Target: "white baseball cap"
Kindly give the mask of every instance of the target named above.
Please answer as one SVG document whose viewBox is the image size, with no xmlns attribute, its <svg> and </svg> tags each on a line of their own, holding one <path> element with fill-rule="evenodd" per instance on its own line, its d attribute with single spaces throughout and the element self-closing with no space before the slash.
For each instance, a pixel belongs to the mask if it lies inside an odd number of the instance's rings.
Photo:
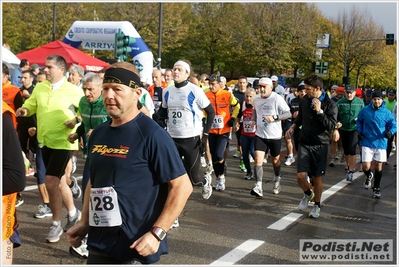
<svg viewBox="0 0 399 267">
<path fill-rule="evenodd" d="M 273 76 L 272 75 L 270 79 L 272 80 L 270 81 L 278 81 L 278 77 L 274 75 Z"/>
</svg>

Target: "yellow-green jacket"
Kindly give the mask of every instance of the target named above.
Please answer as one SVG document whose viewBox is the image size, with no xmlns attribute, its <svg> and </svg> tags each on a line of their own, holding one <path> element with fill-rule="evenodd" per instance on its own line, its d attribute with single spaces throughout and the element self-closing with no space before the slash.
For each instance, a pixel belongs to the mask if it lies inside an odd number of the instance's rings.
<svg viewBox="0 0 399 267">
<path fill-rule="evenodd" d="M 60 88 L 54 92 L 52 92 L 50 81 L 45 81 L 36 85 L 30 97 L 25 102 L 22 107 L 27 108 L 30 116 L 36 113 L 37 121 L 37 136 L 39 145 L 48 147 L 53 149 L 74 150 L 78 150 L 78 142 L 71 144 L 67 139 L 68 135 L 76 132 L 76 126 L 72 129 L 67 128 L 64 123 L 75 118 L 78 108 L 80 99 L 84 96 L 82 88 L 76 86 L 71 83 L 64 77 L 64 82 Z"/>
</svg>

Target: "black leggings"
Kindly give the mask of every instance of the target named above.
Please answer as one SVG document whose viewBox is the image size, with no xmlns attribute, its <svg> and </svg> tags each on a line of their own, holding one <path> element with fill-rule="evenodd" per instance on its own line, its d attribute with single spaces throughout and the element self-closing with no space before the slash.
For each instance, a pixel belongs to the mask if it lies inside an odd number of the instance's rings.
<svg viewBox="0 0 399 267">
<path fill-rule="evenodd" d="M 179 154 L 183 159 L 183 163 L 185 167 L 187 173 L 191 181 L 195 185 L 203 185 L 204 181 L 203 177 L 199 177 L 200 152 L 200 147 L 201 141 L 198 135 L 197 137 L 185 138 L 173 138 L 173 139 L 178 150 Z"/>
<path fill-rule="evenodd" d="M 340 136 L 342 142 L 342 146 L 344 150 L 344 155 L 352 155 L 352 156 L 357 154 L 357 148 L 358 138 L 358 134 L 356 130 L 355 131 L 351 131 L 339 130 Z"/>
</svg>

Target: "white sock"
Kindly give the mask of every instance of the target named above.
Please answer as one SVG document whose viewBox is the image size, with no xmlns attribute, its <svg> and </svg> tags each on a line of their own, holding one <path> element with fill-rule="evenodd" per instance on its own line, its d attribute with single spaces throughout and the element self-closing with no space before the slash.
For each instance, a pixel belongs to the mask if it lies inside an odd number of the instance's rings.
<svg viewBox="0 0 399 267">
<path fill-rule="evenodd" d="M 61 226 L 61 221 L 54 221 L 53 220 L 52 225 L 57 226 Z"/>
<path fill-rule="evenodd" d="M 75 216 L 77 211 L 76 208 L 70 211 L 68 211 L 68 215 L 71 217 L 74 217 Z"/>
</svg>

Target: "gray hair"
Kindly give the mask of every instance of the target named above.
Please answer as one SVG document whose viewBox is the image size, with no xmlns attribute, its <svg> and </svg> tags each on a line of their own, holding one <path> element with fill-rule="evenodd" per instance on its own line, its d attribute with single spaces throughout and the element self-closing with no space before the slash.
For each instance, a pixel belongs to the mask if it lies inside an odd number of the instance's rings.
<svg viewBox="0 0 399 267">
<path fill-rule="evenodd" d="M 256 94 L 256 90 L 254 88 L 250 87 L 248 89 L 247 87 L 245 94 L 249 93 L 253 93 Z"/>
<path fill-rule="evenodd" d="M 69 69 L 69 73 L 74 72 L 75 72 L 81 77 L 85 76 L 84 75 L 84 70 L 81 66 L 74 64 L 72 64 Z"/>
<path fill-rule="evenodd" d="M 82 82 L 83 84 L 91 82 L 96 85 L 102 85 L 103 81 L 103 80 L 98 74 L 93 72 L 90 72 L 83 76 Z"/>
</svg>

